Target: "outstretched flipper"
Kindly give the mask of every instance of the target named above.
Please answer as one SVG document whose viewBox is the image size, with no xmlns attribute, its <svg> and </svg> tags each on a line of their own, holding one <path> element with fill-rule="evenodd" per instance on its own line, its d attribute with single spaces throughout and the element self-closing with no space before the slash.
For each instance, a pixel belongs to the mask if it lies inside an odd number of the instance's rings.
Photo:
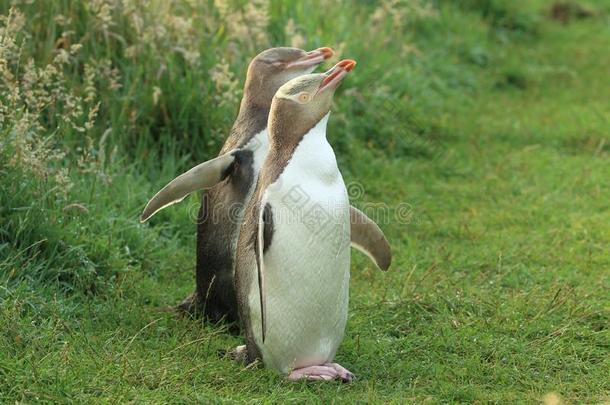
<svg viewBox="0 0 610 405">
<path fill-rule="evenodd" d="M 258 274 L 259 296 L 260 302 L 261 320 L 262 342 L 264 343 L 266 335 L 266 304 L 265 285 L 264 262 L 264 253 L 269 247 L 271 243 L 273 235 L 273 218 L 270 204 L 266 203 L 263 198 L 261 205 L 263 208 L 259 209 L 258 216 L 257 231 L 255 243 L 255 251 Z"/>
<path fill-rule="evenodd" d="M 351 236 L 351 242 L 352 246 L 369 256 L 381 270 L 386 271 L 390 266 L 392 257 L 391 248 L 380 227 L 362 212 L 351 205 L 350 210 Z"/>
<path fill-rule="evenodd" d="M 240 150 L 234 150 L 218 157 L 200 164 L 177 177 L 160 190 L 147 204 L 141 216 L 141 222 L 144 222 L 160 210 L 170 205 L 180 202 L 189 194 L 196 191 L 212 187 L 226 177 L 228 170 L 234 162 Z"/>
</svg>

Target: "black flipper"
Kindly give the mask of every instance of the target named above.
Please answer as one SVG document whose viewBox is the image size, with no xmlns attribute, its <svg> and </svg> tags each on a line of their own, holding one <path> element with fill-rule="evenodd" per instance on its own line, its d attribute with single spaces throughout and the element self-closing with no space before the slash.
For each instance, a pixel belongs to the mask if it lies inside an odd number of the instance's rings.
<svg viewBox="0 0 610 405">
<path fill-rule="evenodd" d="M 266 304 L 264 268 L 264 254 L 270 246 L 273 238 L 273 217 L 271 207 L 269 203 L 265 203 L 264 207 L 261 211 L 259 208 L 258 219 L 257 236 L 255 240 L 255 250 L 258 275 L 259 295 L 261 315 L 262 342 L 264 343 L 266 335 Z"/>
</svg>

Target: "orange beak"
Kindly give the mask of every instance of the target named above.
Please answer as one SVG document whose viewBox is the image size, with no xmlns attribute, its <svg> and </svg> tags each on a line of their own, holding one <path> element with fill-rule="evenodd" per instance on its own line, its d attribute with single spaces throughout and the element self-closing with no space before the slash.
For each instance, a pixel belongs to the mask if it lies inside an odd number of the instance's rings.
<svg viewBox="0 0 610 405">
<path fill-rule="evenodd" d="M 323 80 L 318 91 L 319 92 L 327 88 L 336 88 L 343 79 L 356 65 L 356 61 L 349 59 L 344 59 L 339 62 L 332 68 L 323 74 L 326 76 Z"/>
<path fill-rule="evenodd" d="M 290 63 L 286 64 L 286 68 L 301 67 L 308 67 L 317 66 L 325 60 L 329 59 L 334 55 L 334 51 L 328 47 L 322 47 L 306 53 L 304 56 Z"/>
</svg>

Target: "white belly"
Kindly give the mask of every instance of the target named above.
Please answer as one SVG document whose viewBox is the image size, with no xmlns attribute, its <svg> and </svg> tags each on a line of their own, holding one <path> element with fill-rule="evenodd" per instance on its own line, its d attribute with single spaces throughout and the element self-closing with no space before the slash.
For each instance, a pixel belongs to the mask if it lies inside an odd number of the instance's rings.
<svg viewBox="0 0 610 405">
<path fill-rule="evenodd" d="M 334 153 L 324 137 L 322 143 L 314 128 L 302 141 L 290 162 L 276 183 L 268 187 L 262 199 L 272 207 L 274 230 L 271 245 L 264 256 L 267 316 L 266 341 L 262 344 L 258 284 L 252 286 L 249 298 L 254 335 L 266 366 L 286 374 L 292 368 L 325 363 L 332 360 L 343 338 L 347 318 L 350 257 L 349 201 L 343 180 L 337 168 Z"/>
<path fill-rule="evenodd" d="M 247 202 L 255 188 L 258 177 L 260 171 L 265 158 L 267 156 L 269 148 L 268 133 L 267 128 L 258 133 L 247 143 L 241 148 L 253 151 L 253 164 L 254 178 L 255 180 L 249 192 L 248 199 L 245 200 Z"/>
</svg>

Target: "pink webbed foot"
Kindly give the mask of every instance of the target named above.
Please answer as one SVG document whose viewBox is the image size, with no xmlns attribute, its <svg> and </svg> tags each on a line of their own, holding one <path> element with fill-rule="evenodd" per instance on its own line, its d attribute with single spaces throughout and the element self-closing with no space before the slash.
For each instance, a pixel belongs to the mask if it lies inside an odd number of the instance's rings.
<svg viewBox="0 0 610 405">
<path fill-rule="evenodd" d="M 344 382 L 350 382 L 355 379 L 355 375 L 337 363 L 326 363 L 326 364 L 295 369 L 289 374 L 288 379 L 294 381 L 301 379 L 316 381 L 321 380 L 329 380 L 340 379 Z"/>
</svg>

